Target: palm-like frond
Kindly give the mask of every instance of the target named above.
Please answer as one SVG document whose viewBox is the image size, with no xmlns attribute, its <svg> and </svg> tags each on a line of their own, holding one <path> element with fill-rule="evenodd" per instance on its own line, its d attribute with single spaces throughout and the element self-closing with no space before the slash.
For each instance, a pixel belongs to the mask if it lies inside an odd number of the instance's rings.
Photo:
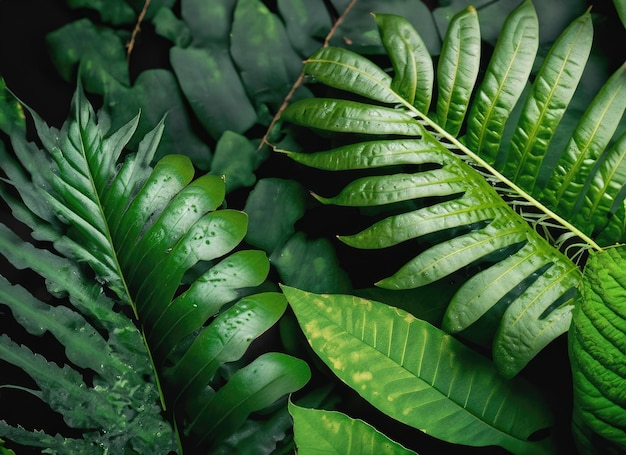
<svg viewBox="0 0 626 455">
<path fill-rule="evenodd" d="M 150 167 L 163 127 L 163 122 L 142 140 L 137 153 L 121 158 L 123 149 L 137 127 L 138 117 L 113 134 L 108 131 L 109 120 L 104 113 L 97 116 L 79 88 L 74 97 L 72 115 L 60 131 L 49 127 L 32 112 L 43 150 L 25 140 L 21 109 L 5 90 L 1 127 L 10 135 L 17 162 L 3 150 L 2 167 L 20 199 L 3 190 L 3 195 L 16 218 L 32 228 L 34 238 L 51 242 L 63 257 L 22 240 L 2 225 L 2 253 L 17 268 L 31 268 L 48 280 L 49 292 L 67 294 L 73 308 L 43 304 L 19 286 L 2 279 L 0 301 L 11 309 L 16 320 L 28 331 L 39 336 L 48 330 L 65 346 L 67 359 L 78 367 L 93 370 L 101 382 L 113 381 L 92 398 L 75 369 L 59 367 L 3 336 L 0 357 L 30 373 L 42 391 L 37 393 L 65 418 L 68 425 L 78 428 L 100 428 L 110 432 L 134 422 L 139 430 L 127 432 L 128 446 L 143 452 L 166 453 L 173 449 L 174 433 L 158 413 L 159 375 L 166 394 L 160 400 L 173 406 L 180 429 L 191 445 L 216 447 L 238 431 L 251 413 L 266 407 L 305 384 L 310 374 L 305 362 L 281 353 L 264 353 L 255 359 L 241 360 L 249 345 L 279 319 L 287 305 L 280 292 L 254 293 L 254 288 L 264 282 L 270 267 L 266 255 L 258 250 L 235 250 L 247 232 L 247 217 L 243 212 L 222 208 L 226 185 L 218 176 L 204 175 L 194 180 L 194 168 L 187 156 L 169 155 Z M 119 305 L 132 308 L 142 329 L 138 331 L 132 320 L 113 309 Z M 0 434 L 9 438 L 29 439 L 19 430 L 4 425 Z M 112 445 L 102 436 L 102 445 L 115 452 L 124 452 L 125 440 Z M 234 360 L 242 363 L 225 378 L 219 368 Z M 98 282 L 91 285 L 83 264 L 89 265 Z M 69 375 L 76 379 L 70 388 L 57 383 Z M 98 409 L 95 422 L 81 403 Z M 103 296 L 99 283 L 113 293 L 111 298 Z M 148 413 L 140 409 L 149 405 L 158 408 Z M 46 445 L 51 439 L 42 436 L 40 443 Z M 105 339 L 96 328 L 108 333 Z"/>
<path fill-rule="evenodd" d="M 427 165 L 413 174 L 390 173 L 355 180 L 334 198 L 320 198 L 321 202 L 362 207 L 414 200 L 425 206 L 385 218 L 358 234 L 339 238 L 357 248 L 383 248 L 436 232 L 444 236 L 378 285 L 395 289 L 418 287 L 437 280 L 467 266 L 481 264 L 481 269 L 459 289 L 448 308 L 442 325 L 452 333 L 464 329 L 494 309 L 503 317 L 494 339 L 494 358 L 502 373 L 512 377 L 547 343 L 568 329 L 580 275 L 575 264 L 552 247 L 505 204 L 489 182 L 504 182 L 517 195 L 585 240 L 590 247 L 600 248 L 590 235 L 599 236 L 605 244 L 622 240 L 624 228 L 619 208 L 624 197 L 619 193 L 625 182 L 622 170 L 623 139 L 618 140 L 596 167 L 586 161 L 592 150 L 602 151 L 616 130 L 618 120 L 603 126 L 598 110 L 607 109 L 620 118 L 626 106 L 622 88 L 626 75 L 622 67 L 602 90 L 575 131 L 591 144 L 581 153 L 570 152 L 556 165 L 568 171 L 567 160 L 585 161 L 589 173 L 583 177 L 581 201 L 588 201 L 587 221 L 575 217 L 573 225 L 558 213 L 558 204 L 565 199 L 544 197 L 545 205 L 531 195 L 545 193 L 536 182 L 552 137 L 580 78 L 591 40 L 591 24 L 588 12 L 569 26 L 550 51 L 526 99 L 521 116 L 510 144 L 503 144 L 506 122 L 527 84 L 537 46 L 537 18 L 531 2 L 526 0 L 507 20 L 489 66 L 475 97 L 471 99 L 479 58 L 479 35 L 476 11 L 472 7 L 453 18 L 441 55 L 437 76 L 439 92 L 436 113 L 428 117 L 429 94 L 406 95 L 425 83 L 417 81 L 428 72 L 417 65 L 424 60 L 423 44 L 400 18 L 376 14 L 376 21 L 394 69 L 393 77 L 365 58 L 342 48 L 323 48 L 306 61 L 304 72 L 319 82 L 373 100 L 376 104 L 336 99 L 308 99 L 294 103 L 282 114 L 285 120 L 316 129 L 379 136 L 374 140 L 316 153 L 288 153 L 293 159 L 314 167 L 331 170 L 364 169 L 396 165 Z M 443 197 L 443 202 L 427 202 L 431 196 Z M 394 135 L 400 138 L 380 140 L 379 135 Z M 467 105 L 470 112 L 466 122 L 462 121 Z M 460 234 L 451 232 L 451 228 L 463 228 Z M 556 186 L 570 184 L 566 177 Z"/>
</svg>

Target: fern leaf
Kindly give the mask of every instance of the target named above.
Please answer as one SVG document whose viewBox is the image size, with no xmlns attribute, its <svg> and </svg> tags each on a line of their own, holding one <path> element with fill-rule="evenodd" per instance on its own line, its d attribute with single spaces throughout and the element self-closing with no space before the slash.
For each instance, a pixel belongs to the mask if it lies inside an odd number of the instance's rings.
<svg viewBox="0 0 626 455">
<path fill-rule="evenodd" d="M 452 135 L 457 136 L 461 129 L 471 99 L 471 95 L 478 75 L 481 48 L 480 43 L 480 31 L 477 12 L 472 6 L 452 17 L 442 48 L 437 70 L 437 84 L 438 88 L 437 107 L 437 123 Z"/>
<path fill-rule="evenodd" d="M 324 169 L 351 169 L 405 163 L 438 165 L 439 169 L 427 170 L 410 175 L 400 174 L 366 177 L 348 184 L 337 196 L 330 198 L 317 197 L 322 202 L 350 206 L 384 205 L 395 202 L 444 195 L 451 199 L 415 210 L 387 217 L 356 234 L 338 237 L 345 243 L 357 248 L 376 249 L 388 247 L 435 232 L 444 233 L 450 228 L 461 227 L 470 230 L 467 234 L 445 238 L 408 262 L 393 275 L 378 282 L 377 286 L 393 289 L 410 289 L 437 281 L 467 266 L 479 263 L 495 253 L 525 247 L 533 253 L 521 255 L 528 264 L 511 268 L 506 275 L 510 291 L 516 288 L 525 291 L 508 301 L 507 318 L 520 324 L 504 323 L 494 340 L 494 347 L 499 353 L 495 361 L 503 374 L 513 376 L 551 340 L 567 330 L 571 315 L 571 303 L 564 297 L 576 287 L 580 276 L 573 263 L 551 247 L 501 199 L 490 184 L 468 165 L 451 153 L 424 129 L 420 139 L 402 140 L 397 143 L 392 140 L 345 146 L 334 150 L 310 154 L 288 153 L 292 159 Z M 466 329 L 467 325 L 451 321 L 458 318 L 472 323 L 504 299 L 508 292 L 493 292 L 492 279 L 501 273 L 497 263 L 479 272 L 459 291 L 460 295 L 447 312 L 445 328 L 453 331 Z M 470 312 L 473 316 L 466 319 L 467 310 L 458 303 L 468 289 L 480 296 L 481 305 Z M 550 283 L 551 292 L 541 292 L 542 281 L 531 284 L 533 274 L 545 275 L 543 279 Z M 291 120 L 292 111 L 300 112 L 299 102 L 285 109 L 283 118 Z M 544 268 L 535 265 L 534 256 L 546 258 Z M 569 271 L 559 275 L 556 270 Z M 516 347 L 521 342 L 525 348 Z M 347 130 L 353 125 L 348 121 Z"/>
<path fill-rule="evenodd" d="M 433 64 L 427 48 L 419 35 L 407 20 L 399 16 L 387 14 L 375 14 L 374 16 L 379 29 L 379 33 L 383 44 L 390 57 L 394 70 L 394 77 L 389 87 L 421 112 L 428 112 L 431 102 L 434 75 Z"/>
<path fill-rule="evenodd" d="M 591 49 L 593 34 L 591 16 L 588 12 L 569 25 L 549 51 L 535 79 L 528 95 L 511 141 L 509 154 L 504 173 L 532 194 L 534 189 L 542 162 L 548 150 L 548 146 L 580 80 Z"/>
<path fill-rule="evenodd" d="M 282 117 L 291 123 L 328 131 L 376 135 L 397 135 L 399 139 L 367 141 L 317 153 L 285 153 L 298 162 L 325 170 L 367 169 L 402 164 L 428 165 L 427 169 L 413 174 L 392 173 L 366 177 L 350 182 L 336 197 L 314 196 L 323 203 L 359 207 L 382 206 L 403 201 L 421 201 L 433 196 L 447 198 L 443 202 L 427 203 L 425 207 L 389 216 L 358 233 L 338 238 L 351 246 L 370 249 L 385 248 L 430 234 L 447 232 L 447 238 L 440 239 L 377 286 L 405 289 L 426 285 L 464 268 L 487 264 L 460 288 L 444 317 L 444 327 L 451 331 L 464 330 L 496 306 L 503 321 L 494 336 L 494 357 L 502 373 L 512 377 L 548 342 L 568 330 L 580 275 L 574 264 L 543 240 L 501 200 L 490 184 L 443 146 L 422 124 L 426 124 L 481 164 L 533 204 L 548 213 L 596 248 L 597 244 L 582 231 L 549 210 L 521 189 L 533 189 L 552 135 L 573 94 L 589 52 L 592 31 L 589 13 L 585 13 L 563 33 L 551 50 L 532 87 L 514 137 L 509 171 L 521 182 L 519 187 L 490 166 L 499 156 L 504 125 L 525 87 L 537 47 L 537 18 L 531 1 L 525 1 L 507 20 L 468 119 L 464 146 L 420 112 L 389 78 L 365 59 L 351 52 L 333 48 L 320 50 L 305 64 L 304 71 L 321 83 L 377 101 L 384 106 L 342 100 L 310 99 L 294 103 L 285 110 Z M 580 210 L 581 225 L 597 224 L 594 232 L 620 232 L 623 212 L 618 203 L 622 198 L 621 146 L 619 141 L 598 171 L 584 198 L 586 210 Z M 454 90 L 455 103 L 468 103 L 475 74 L 476 49 L 459 50 L 458 37 L 448 36 L 450 45 L 442 59 L 457 55 L 458 72 L 470 71 L 459 87 L 444 79 L 443 103 L 449 103 Z M 621 109 L 618 75 L 598 100 L 597 105 Z M 469 38 L 478 36 L 470 9 L 458 16 L 451 33 L 459 34 L 464 23 Z M 394 72 L 400 81 L 408 61 L 400 44 L 388 45 L 389 57 L 399 65 Z M 396 42 L 400 18 L 385 26 L 386 16 L 381 15 L 377 25 L 389 43 Z M 617 123 L 601 136 L 608 141 Z M 445 124 L 443 112 L 450 108 L 443 106 L 437 119 Z M 464 228 L 463 234 L 451 234 L 449 228 Z M 598 120 L 596 113 L 584 128 Z M 458 132 L 463 117 L 452 128 Z M 396 104 L 396 109 L 386 108 L 384 104 Z M 402 118 L 403 113 L 419 119 Z M 469 298 L 471 310 L 463 304 Z"/>
<path fill-rule="evenodd" d="M 586 198 L 584 189 L 592 174 L 595 164 L 609 143 L 619 124 L 626 109 L 626 65 L 622 65 L 608 80 L 594 98 L 581 118 L 556 166 L 553 174 L 546 185 L 543 195 L 547 202 L 565 216 L 573 216 L 581 207 L 582 199 Z M 606 224 L 612 207 L 619 199 L 615 198 L 607 211 L 607 206 L 602 210 L 598 209 L 593 215 L 599 219 L 595 227 Z M 601 192 L 606 184 L 591 183 L 589 191 L 597 194 Z M 589 219 L 581 225 L 587 232 L 591 232 Z M 621 146 L 614 146 L 619 157 L 619 150 L 624 150 L 623 141 Z M 591 198 L 593 200 L 597 200 L 596 196 Z"/>
<path fill-rule="evenodd" d="M 68 295 L 70 301 L 85 318 L 66 308 L 54 310 L 6 282 L 0 294 L 27 329 L 39 333 L 47 329 L 67 348 L 68 357 L 79 365 L 96 368 L 102 391 L 115 406 L 115 421 L 101 423 L 106 432 L 126 422 L 124 409 L 157 407 L 158 397 L 165 406 L 157 374 L 163 374 L 181 422 L 192 422 L 183 432 L 198 443 L 218 444 L 239 430 L 250 414 L 303 386 L 311 375 L 307 365 L 297 359 L 281 355 L 242 360 L 248 346 L 279 319 L 287 305 L 279 294 L 247 296 L 268 277 L 269 262 L 264 252 L 242 251 L 230 255 L 246 235 L 247 217 L 243 212 L 221 208 L 226 193 L 223 179 L 208 174 L 194 180 L 194 169 L 188 157 L 172 155 L 162 158 L 153 169 L 150 165 L 163 127 L 163 121 L 141 141 L 137 153 L 122 157 L 122 150 L 137 126 L 137 117 L 115 132 L 108 134 L 109 119 L 103 114 L 96 115 L 79 88 L 73 102 L 73 115 L 60 131 L 50 128 L 33 113 L 37 130 L 46 151 L 26 143 L 21 129 L 13 128 L 11 138 L 19 162 L 7 159 L 7 174 L 24 200 L 20 201 L 2 192 L 15 214 L 52 242 L 58 251 L 69 258 L 65 260 L 22 241 L 15 242 L 15 235 L 2 228 L 0 239 L 7 247 L 5 256 L 17 267 L 30 267 L 51 281 L 49 288 Z M 154 452 L 149 443 L 158 443 L 161 451 L 171 449 L 172 429 L 164 425 L 160 413 L 134 413 L 133 422 L 145 429 L 126 433 L 114 443 L 104 445 L 121 454 L 127 445 L 143 452 Z M 211 412 L 194 406 L 196 392 L 217 388 L 211 402 L 218 408 L 241 400 L 234 418 L 214 427 L 203 419 L 213 418 Z M 84 285 L 88 280 L 77 261 L 90 266 L 98 281 L 116 294 L 113 301 L 103 297 L 101 288 Z M 236 361 L 250 364 L 230 379 L 212 382 L 216 370 Z M 142 338 L 131 320 L 112 309 L 114 304 L 131 305 L 142 328 Z M 112 333 L 104 345 L 86 318 Z M 252 373 L 264 379 L 256 392 L 246 387 Z M 144 433 L 155 430 L 163 439 L 144 439 Z M 206 353 L 207 346 L 224 350 L 219 356 Z M 85 334 L 68 341 L 70 330 L 79 330 Z M 99 357 L 110 355 L 114 358 L 98 364 Z M 36 204 L 37 198 L 43 198 L 48 205 Z M 230 329 L 231 344 L 223 338 Z M 54 266 L 62 266 L 57 275 Z M 240 331 L 231 330 L 240 323 Z"/>
<path fill-rule="evenodd" d="M 507 119 L 525 87 L 538 47 L 538 21 L 532 2 L 525 0 L 507 19 L 500 34 L 492 57 L 469 113 L 465 141 L 470 149 L 477 152 L 490 164 L 495 163 L 500 147 L 502 135 Z"/>
</svg>

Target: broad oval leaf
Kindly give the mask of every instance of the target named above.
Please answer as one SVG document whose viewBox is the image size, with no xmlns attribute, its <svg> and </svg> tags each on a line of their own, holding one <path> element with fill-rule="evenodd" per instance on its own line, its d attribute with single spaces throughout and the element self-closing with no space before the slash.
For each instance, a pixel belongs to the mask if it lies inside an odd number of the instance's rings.
<svg viewBox="0 0 626 455">
<path fill-rule="evenodd" d="M 511 381 L 503 379 L 488 360 L 428 323 L 415 318 L 406 312 L 374 301 L 343 295 L 318 295 L 283 286 L 283 290 L 312 348 L 337 376 L 380 410 L 397 420 L 446 441 L 469 445 L 499 445 L 515 453 L 543 453 L 546 448 L 540 443 L 527 441 L 531 434 L 551 424 L 551 416 L 536 391 L 518 379 Z"/>
</svg>

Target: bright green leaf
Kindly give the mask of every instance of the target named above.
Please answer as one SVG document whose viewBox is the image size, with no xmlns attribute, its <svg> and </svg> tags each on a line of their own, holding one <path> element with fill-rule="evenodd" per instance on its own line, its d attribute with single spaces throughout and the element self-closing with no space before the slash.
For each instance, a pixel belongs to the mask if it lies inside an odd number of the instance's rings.
<svg viewBox="0 0 626 455">
<path fill-rule="evenodd" d="M 361 420 L 353 419 L 342 413 L 334 411 L 328 411 L 303 408 L 289 402 L 289 411 L 294 420 L 294 436 L 299 455 L 316 454 L 357 455 L 368 453 L 374 454 L 403 455 L 415 454 L 415 452 L 406 449 L 399 444 L 391 440 L 371 426 Z"/>
<path fill-rule="evenodd" d="M 486 445 L 499 445 L 515 453 L 542 453 L 545 449 L 541 443 L 529 442 L 528 438 L 536 431 L 550 425 L 552 419 L 536 393 L 521 381 L 507 381 L 500 377 L 489 360 L 474 352 L 443 332 L 401 310 L 376 302 L 343 295 L 316 295 L 288 287 L 282 288 L 298 319 L 300 325 L 313 349 L 338 377 L 378 409 L 395 419 L 433 436 L 453 443 L 479 446 Z"/>
<path fill-rule="evenodd" d="M 624 272 L 626 264 L 626 257 L 624 245 L 592 254 L 585 268 L 582 290 L 584 298 L 575 309 L 569 335 L 569 347 L 574 387 L 574 415 L 582 420 L 584 425 L 612 445 L 615 452 L 626 451 L 626 434 L 623 429 L 626 418 L 626 397 L 623 380 L 626 376 L 626 335 L 626 276 Z"/>
<path fill-rule="evenodd" d="M 434 72 L 432 60 L 429 53 L 420 36 L 408 20 L 400 16 L 385 14 L 374 14 L 382 42 L 390 58 L 394 71 L 394 76 L 390 87 L 423 114 L 427 114 L 430 106 L 434 79 Z"/>
<path fill-rule="evenodd" d="M 531 0 L 525 0 L 507 19 L 500 35 L 490 62 L 471 108 L 467 123 L 468 130 L 464 141 L 470 149 L 479 153 L 489 163 L 495 162 L 500 146 L 506 121 L 526 85 L 538 47 L 538 24 L 536 14 Z"/>
<path fill-rule="evenodd" d="M 474 7 L 469 7 L 454 16 L 450 23 L 443 45 L 437 68 L 437 84 L 438 88 L 437 109 L 437 120 L 439 125 L 455 137 L 460 130 L 467 111 L 480 66 L 481 38 L 477 12 Z"/>
</svg>

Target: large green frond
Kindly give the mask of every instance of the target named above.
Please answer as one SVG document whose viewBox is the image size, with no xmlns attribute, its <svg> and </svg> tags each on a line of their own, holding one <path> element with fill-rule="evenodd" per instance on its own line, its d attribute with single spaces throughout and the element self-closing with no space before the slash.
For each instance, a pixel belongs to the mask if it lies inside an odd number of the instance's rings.
<svg viewBox="0 0 626 455">
<path fill-rule="evenodd" d="M 276 323 L 287 307 L 284 297 L 278 292 L 254 293 L 254 288 L 266 281 L 270 261 L 262 251 L 236 250 L 247 232 L 247 217 L 243 212 L 223 208 L 226 186 L 220 177 L 208 174 L 194 179 L 194 169 L 188 157 L 168 154 L 151 167 L 163 126 L 162 122 L 140 142 L 137 153 L 126 155 L 122 153 L 138 122 L 137 117 L 117 131 L 110 132 L 107 115 L 95 113 L 79 87 L 74 98 L 72 115 L 60 131 L 49 127 L 32 112 L 43 150 L 25 140 L 24 130 L 10 121 L 2 123 L 10 136 L 17 161 L 3 151 L 2 167 L 21 200 L 3 188 L 2 194 L 17 219 L 31 227 L 41 240 L 49 241 L 64 258 L 21 239 L 4 227 L 0 231 L 4 256 L 17 268 L 29 267 L 48 280 L 48 291 L 68 298 L 72 308 L 62 305 L 53 308 L 7 280 L 1 279 L 0 302 L 8 306 L 19 323 L 34 336 L 49 332 L 65 347 L 67 360 L 79 368 L 93 370 L 104 381 L 116 378 L 110 386 L 102 387 L 103 407 L 91 399 L 92 389 L 74 381 L 79 395 L 57 405 L 55 391 L 72 388 L 36 380 L 47 376 L 30 359 L 46 359 L 19 349 L 8 338 L 2 358 L 31 374 L 42 390 L 39 396 L 61 412 L 69 426 L 77 428 L 98 427 L 112 432 L 120 425 L 127 425 L 124 408 L 155 407 L 157 411 L 147 414 L 133 411 L 133 424 L 146 426 L 143 431 L 129 432 L 130 444 L 141 452 L 157 450 L 139 446 L 136 434 L 166 453 L 173 450 L 174 433 L 158 412 L 159 400 L 172 409 L 188 446 L 217 447 L 242 427 L 252 413 L 267 407 L 306 384 L 311 372 L 305 362 L 283 354 L 271 353 L 243 360 L 250 344 Z M 94 418 L 110 415 L 110 419 L 84 425 L 72 415 L 89 418 L 87 410 L 74 405 L 83 401 L 100 410 Z M 51 381 L 60 380 L 65 373 L 81 378 L 81 372 L 69 366 L 48 373 Z M 141 328 L 113 307 L 131 307 Z M 146 390 L 127 399 L 114 398 L 127 388 Z M 220 409 L 231 409 L 233 414 L 216 425 L 215 414 Z M 232 362 L 239 362 L 231 377 L 223 377 L 222 368 Z M 86 264 L 96 276 L 95 288 L 90 288 Z M 113 299 L 104 298 L 100 284 L 112 292 Z M 161 438 L 145 438 L 144 432 L 158 431 Z M 125 442 L 109 450 L 123 453 Z M 255 388 L 249 388 L 250 375 L 255 376 Z"/>
</svg>

